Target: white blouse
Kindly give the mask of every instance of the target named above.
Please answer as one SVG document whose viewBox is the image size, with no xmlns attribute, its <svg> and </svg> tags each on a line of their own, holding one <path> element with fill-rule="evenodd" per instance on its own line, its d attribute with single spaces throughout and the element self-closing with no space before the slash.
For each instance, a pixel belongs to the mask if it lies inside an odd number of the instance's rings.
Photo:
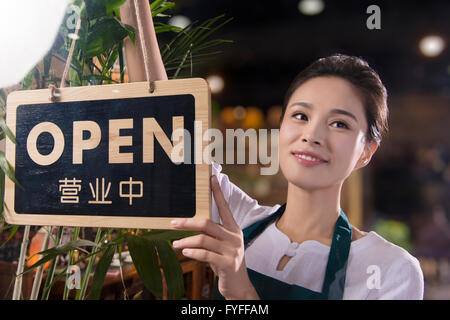
<svg viewBox="0 0 450 320">
<path fill-rule="evenodd" d="M 418 260 L 402 248 L 389 242 L 373 231 L 363 237 L 351 243 L 348 261 L 344 294 L 343 299 L 423 299 L 424 287 L 423 274 Z M 330 247 L 314 240 L 307 240 L 300 244 L 293 242 L 272 223 L 266 229 L 247 249 L 245 253 L 245 259 L 248 268 L 284 282 L 297 285 L 318 292 L 322 289 Z M 225 198 L 236 221 L 242 229 L 274 213 L 281 205 L 262 206 L 231 182 L 226 174 L 221 173 L 222 167 L 216 163 L 212 163 L 212 174 L 217 176 L 220 185 Z M 285 255 L 292 257 L 281 271 L 276 270 L 280 259 Z M 212 219 L 216 222 L 220 221 L 218 210 L 213 197 L 212 208 Z"/>
</svg>

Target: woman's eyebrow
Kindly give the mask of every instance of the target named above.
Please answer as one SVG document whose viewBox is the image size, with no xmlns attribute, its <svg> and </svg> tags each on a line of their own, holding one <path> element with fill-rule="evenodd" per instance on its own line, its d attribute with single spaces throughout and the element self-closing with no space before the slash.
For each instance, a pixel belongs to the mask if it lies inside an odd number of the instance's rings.
<svg viewBox="0 0 450 320">
<path fill-rule="evenodd" d="M 348 111 L 341 109 L 332 109 L 330 112 L 330 113 L 339 114 L 345 115 L 353 119 L 354 119 L 354 121 L 358 122 L 358 121 L 355 115 L 352 113 Z M 299 102 L 295 102 L 290 105 L 290 107 L 297 105 L 305 107 L 309 109 L 313 109 L 314 107 L 314 105 L 310 103 L 301 101 Z"/>
<path fill-rule="evenodd" d="M 355 122 L 358 122 L 356 116 L 349 112 L 345 110 L 341 109 L 333 109 L 329 112 L 331 113 L 340 114 L 348 116 L 353 119 L 354 119 Z"/>
<path fill-rule="evenodd" d="M 311 109 L 313 108 L 313 104 L 306 102 L 295 102 L 291 104 L 290 107 L 292 107 L 296 105 L 302 106 L 307 108 Z"/>
</svg>

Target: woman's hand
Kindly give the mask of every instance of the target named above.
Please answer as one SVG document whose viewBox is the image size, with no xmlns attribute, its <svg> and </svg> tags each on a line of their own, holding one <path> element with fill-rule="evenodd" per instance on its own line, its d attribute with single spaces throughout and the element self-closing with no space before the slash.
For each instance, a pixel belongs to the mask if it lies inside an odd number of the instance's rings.
<svg viewBox="0 0 450 320">
<path fill-rule="evenodd" d="M 174 242 L 173 247 L 182 250 L 183 255 L 196 260 L 209 263 L 214 272 L 219 278 L 218 288 L 221 294 L 227 299 L 260 299 L 249 279 L 245 262 L 244 253 L 243 235 L 241 230 L 235 221 L 222 192 L 216 176 L 211 176 L 211 187 L 221 220 L 224 225 L 219 225 L 208 219 L 201 219 L 197 218 L 172 220 L 172 225 L 178 229 L 197 231 L 201 234 L 182 239 Z"/>
</svg>

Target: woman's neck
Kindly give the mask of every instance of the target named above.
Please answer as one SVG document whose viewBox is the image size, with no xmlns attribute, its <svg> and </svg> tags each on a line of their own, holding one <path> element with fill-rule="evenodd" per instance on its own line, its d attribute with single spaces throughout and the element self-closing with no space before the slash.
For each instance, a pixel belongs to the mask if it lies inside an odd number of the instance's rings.
<svg viewBox="0 0 450 320">
<path fill-rule="evenodd" d="M 288 236 L 293 241 L 300 243 L 306 240 L 315 240 L 330 246 L 335 224 L 339 216 L 341 184 L 329 188 L 310 191 L 302 189 L 290 183 L 288 187 L 287 202 L 285 211 L 276 224 L 277 228 Z"/>
</svg>

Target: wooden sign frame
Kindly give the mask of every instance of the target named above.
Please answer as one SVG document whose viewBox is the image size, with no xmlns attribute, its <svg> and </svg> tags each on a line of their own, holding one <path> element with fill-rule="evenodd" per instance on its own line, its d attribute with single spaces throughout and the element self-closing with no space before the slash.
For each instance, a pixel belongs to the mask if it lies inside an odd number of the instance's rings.
<svg viewBox="0 0 450 320">
<path fill-rule="evenodd" d="M 154 93 L 149 93 L 149 82 L 139 82 L 120 84 L 65 88 L 59 89 L 60 95 L 58 102 L 67 102 L 100 100 L 166 96 L 189 94 L 195 97 L 195 121 L 201 121 L 202 133 L 210 128 L 210 89 L 208 84 L 204 79 L 198 78 L 156 81 Z M 34 213 L 30 214 L 15 212 L 15 184 L 5 175 L 5 219 L 9 224 L 30 225 L 74 226 L 87 227 L 143 228 L 148 229 L 173 229 L 169 222 L 177 217 L 140 217 L 118 216 L 74 215 L 62 215 Z M 211 166 L 203 161 L 195 165 L 195 205 L 196 211 L 194 217 L 210 218 L 211 210 L 211 191 L 210 186 Z M 41 89 L 26 91 L 15 91 L 8 96 L 7 103 L 7 125 L 16 137 L 16 124 L 17 108 L 21 105 L 49 104 L 50 89 Z M 6 138 L 6 159 L 15 169 L 16 165 L 16 145 Z M 208 142 L 202 139 L 202 151 L 206 147 Z M 26 181 L 18 181 L 25 185 Z"/>
</svg>

